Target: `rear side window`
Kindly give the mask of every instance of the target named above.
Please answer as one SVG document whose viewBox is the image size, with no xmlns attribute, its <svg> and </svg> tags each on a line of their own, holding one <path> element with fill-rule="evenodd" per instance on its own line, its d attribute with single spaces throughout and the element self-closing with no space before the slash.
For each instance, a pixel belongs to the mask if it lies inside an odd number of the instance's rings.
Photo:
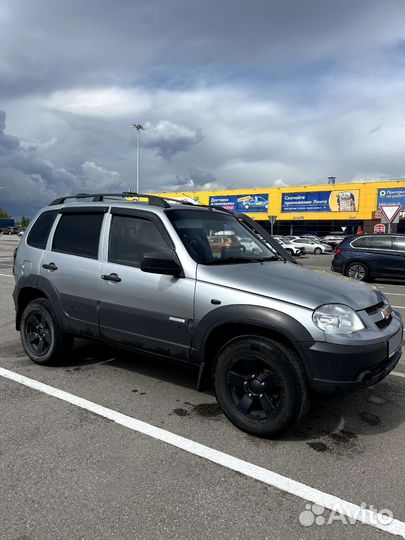
<svg viewBox="0 0 405 540">
<path fill-rule="evenodd" d="M 371 237 L 365 236 L 364 236 L 357 239 L 356 239 L 352 242 L 352 246 L 356 248 L 370 248 L 371 246 Z"/>
<path fill-rule="evenodd" d="M 392 248 L 392 237 L 384 236 L 376 236 L 371 238 L 372 242 L 371 247 L 375 249 L 384 249 L 391 250 Z"/>
<path fill-rule="evenodd" d="M 104 214 L 98 214 L 94 213 L 88 214 L 83 213 L 81 214 L 68 213 L 62 215 L 55 232 L 53 240 L 52 251 L 55 251 L 90 258 L 97 259 L 100 234 Z"/>
<path fill-rule="evenodd" d="M 41 249 L 45 249 L 49 234 L 58 212 L 57 210 L 53 210 L 42 213 L 37 219 L 30 230 L 27 239 L 27 244 L 33 247 Z"/>
</svg>

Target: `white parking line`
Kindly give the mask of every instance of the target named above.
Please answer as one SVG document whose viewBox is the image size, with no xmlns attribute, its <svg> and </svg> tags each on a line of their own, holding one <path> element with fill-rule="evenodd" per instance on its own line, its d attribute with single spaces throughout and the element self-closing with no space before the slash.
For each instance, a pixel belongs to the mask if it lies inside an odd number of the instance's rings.
<svg viewBox="0 0 405 540">
<path fill-rule="evenodd" d="M 395 519 L 387 524 L 385 516 L 321 491 L 277 473 L 196 442 L 100 405 L 6 369 L 0 367 L 0 376 L 16 382 L 111 420 L 130 429 L 171 445 L 178 448 L 259 481 L 331 510 L 394 535 L 399 535 L 405 538 L 405 523 Z"/>
<path fill-rule="evenodd" d="M 6 274 L 0 273 L 0 276 L 9 277 L 13 278 L 14 276 L 11 274 Z"/>
<path fill-rule="evenodd" d="M 405 378 L 405 374 L 400 372 L 393 371 L 389 374 L 392 375 L 400 377 Z"/>
<path fill-rule="evenodd" d="M 391 295 L 400 296 L 404 296 L 405 298 L 405 294 L 403 293 L 397 293 L 387 292 L 384 294 Z"/>
<path fill-rule="evenodd" d="M 405 309 L 405 306 L 392 305 L 392 307 L 400 309 Z"/>
</svg>

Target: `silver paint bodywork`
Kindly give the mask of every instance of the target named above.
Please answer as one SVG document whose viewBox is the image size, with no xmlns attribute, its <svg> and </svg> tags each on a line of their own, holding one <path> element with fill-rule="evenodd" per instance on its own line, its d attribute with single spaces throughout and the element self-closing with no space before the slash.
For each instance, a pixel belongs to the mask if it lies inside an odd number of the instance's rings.
<svg viewBox="0 0 405 540">
<path fill-rule="evenodd" d="M 101 310 L 98 315 L 99 329 L 93 328 L 93 332 L 107 338 L 114 336 L 125 342 L 126 336 L 131 333 L 132 343 L 138 333 L 147 332 L 151 347 L 165 354 L 164 345 L 169 336 L 175 351 L 182 356 L 191 345 L 193 327 L 219 306 L 210 301 L 218 299 L 221 307 L 238 305 L 257 306 L 287 314 L 301 324 L 309 333 L 314 341 L 358 345 L 381 342 L 398 332 L 401 327 L 400 316 L 394 312 L 392 322 L 383 330 L 376 326 L 377 316 L 368 314 L 366 308 L 387 301 L 382 293 L 370 285 L 338 276 L 311 270 L 283 261 L 274 261 L 216 266 L 199 265 L 192 258 L 176 232 L 163 208 L 139 203 L 105 201 L 93 202 L 91 206 L 129 207 L 153 213 L 161 220 L 172 241 L 183 270 L 182 277 L 145 273 L 141 269 L 108 262 L 108 243 L 111 214 L 107 212 L 104 217 L 99 248 L 98 260 L 51 252 L 52 237 L 60 215 L 55 219 L 45 251 L 27 245 L 31 224 L 22 238 L 16 257 L 15 270 L 16 282 L 29 275 L 42 276 L 51 281 L 56 289 L 67 296 L 63 309 L 68 316 L 79 319 L 88 315 L 87 308 Z M 321 305 L 330 303 L 345 304 L 358 312 L 367 328 L 354 334 L 338 335 L 325 335 L 312 321 L 313 310 Z M 122 282 L 113 283 L 100 279 L 102 274 L 118 273 Z M 57 210 L 63 207 L 84 207 L 85 203 L 72 202 L 51 208 Z M 53 262 L 58 266 L 58 271 L 52 272 L 42 268 L 42 264 Z M 69 303 L 69 297 L 81 298 L 85 304 L 83 309 L 73 301 Z M 103 315 L 103 305 L 109 305 L 109 314 Z M 137 326 L 142 316 L 147 324 Z M 160 322 L 154 329 L 153 320 Z M 137 316 L 131 321 L 132 312 Z"/>
</svg>

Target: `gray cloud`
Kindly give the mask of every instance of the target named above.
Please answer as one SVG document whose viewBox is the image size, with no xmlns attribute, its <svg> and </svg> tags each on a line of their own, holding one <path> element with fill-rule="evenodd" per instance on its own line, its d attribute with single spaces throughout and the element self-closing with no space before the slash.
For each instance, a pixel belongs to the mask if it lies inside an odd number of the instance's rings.
<svg viewBox="0 0 405 540">
<path fill-rule="evenodd" d="M 58 195 L 74 193 L 85 191 L 117 189 L 123 187 L 121 178 L 118 172 L 107 170 L 91 162 L 84 162 L 78 175 L 73 174 L 62 168 L 58 168 L 40 156 L 35 147 L 23 147 L 18 138 L 5 133 L 6 123 L 6 116 L 4 111 L 0 111 L 0 185 L 4 187 L 1 191 L 1 197 L 0 206 L 13 213 L 17 218 L 22 214 L 31 215 Z"/>
<path fill-rule="evenodd" d="M 156 149 L 157 155 L 169 161 L 175 154 L 189 150 L 203 139 L 202 132 L 200 129 L 194 129 L 179 125 L 166 120 L 154 125 L 147 123 L 145 126 L 147 133 L 145 136 L 145 146 L 149 148 Z"/>
<path fill-rule="evenodd" d="M 286 0 L 279 2 L 234 0 L 195 2 L 184 0 L 119 0 L 72 0 L 62 5 L 51 0 L 4 0 L 0 6 L 0 99 L 8 120 L 8 135 L 1 131 L 2 170 L 0 184 L 18 185 L 18 190 L 1 190 L 3 199 L 8 191 L 9 203 L 18 213 L 23 208 L 37 208 L 53 196 L 73 190 L 133 184 L 136 167 L 136 133 L 129 127 L 132 122 L 142 122 L 149 128 L 142 134 L 141 185 L 145 191 L 179 187 L 187 190 L 216 186 L 239 187 L 309 183 L 326 179 L 327 175 L 337 175 L 338 181 L 404 175 L 403 136 L 403 3 L 393 0 L 305 0 Z M 201 178 L 202 171 L 212 171 L 212 179 Z"/>
</svg>

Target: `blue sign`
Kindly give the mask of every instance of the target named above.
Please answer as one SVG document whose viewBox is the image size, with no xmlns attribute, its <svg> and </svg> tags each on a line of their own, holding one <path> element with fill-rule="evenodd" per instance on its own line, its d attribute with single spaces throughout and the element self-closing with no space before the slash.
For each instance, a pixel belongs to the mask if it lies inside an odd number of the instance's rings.
<svg viewBox="0 0 405 540">
<path fill-rule="evenodd" d="M 380 209 L 381 205 L 385 205 L 389 206 L 401 204 L 401 210 L 405 210 L 405 187 L 403 188 L 386 188 L 378 189 L 378 209 Z"/>
<path fill-rule="evenodd" d="M 346 191 L 330 190 L 331 191 L 309 192 L 304 192 L 282 193 L 282 212 L 298 213 L 305 212 L 353 212 L 357 211 L 358 207 L 359 190 Z"/>
<path fill-rule="evenodd" d="M 224 208 L 236 212 L 267 213 L 269 201 L 269 194 L 243 194 L 239 195 L 210 196 L 209 200 L 209 204 L 213 206 L 223 207 Z"/>
</svg>

